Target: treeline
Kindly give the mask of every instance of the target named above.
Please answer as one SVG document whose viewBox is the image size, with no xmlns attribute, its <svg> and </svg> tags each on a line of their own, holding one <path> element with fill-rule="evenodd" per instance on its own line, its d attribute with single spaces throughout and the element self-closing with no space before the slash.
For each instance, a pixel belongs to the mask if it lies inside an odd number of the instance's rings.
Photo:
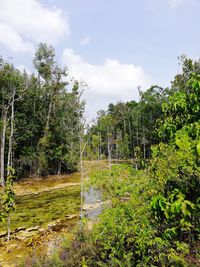
<svg viewBox="0 0 200 267">
<path fill-rule="evenodd" d="M 88 133 L 89 142 L 90 146 L 88 147 L 87 154 L 87 158 L 103 158 L 108 157 L 116 159 L 141 158 L 141 157 L 145 159 L 150 157 L 150 149 L 151 145 L 157 143 L 158 141 L 154 131 L 156 120 L 163 117 L 163 114 L 161 106 L 168 96 L 168 90 L 157 86 L 153 86 L 145 92 L 139 91 L 140 99 L 138 102 L 134 101 L 130 101 L 125 103 L 119 102 L 116 104 L 109 104 L 107 111 L 98 111 L 97 121 L 90 129 Z"/>
<path fill-rule="evenodd" d="M 0 58 L 0 110 L 1 158 L 0 162 L 1 168 L 1 184 L 4 184 L 5 177 L 8 173 L 10 168 L 14 168 L 18 177 L 33 175 L 43 175 L 59 173 L 66 171 L 72 171 L 76 168 L 79 157 L 79 133 L 81 130 L 81 119 L 83 114 L 84 104 L 81 100 L 81 92 L 79 82 L 68 77 L 67 68 L 63 68 L 58 65 L 55 60 L 55 53 L 54 48 L 45 44 L 40 44 L 37 50 L 33 61 L 37 74 L 28 75 L 24 70 L 24 74 L 18 70 L 11 64 Z"/>
<path fill-rule="evenodd" d="M 200 63 L 197 61 L 193 61 L 185 56 L 181 56 L 180 60 L 182 65 L 182 73 L 175 76 L 174 80 L 171 83 L 171 87 L 167 88 L 163 88 L 156 85 L 143 92 L 138 87 L 139 93 L 139 101 L 118 102 L 117 104 L 109 104 L 107 110 L 100 110 L 97 115 L 97 120 L 88 131 L 88 146 L 85 154 L 88 159 L 99 159 L 103 158 L 114 159 L 134 159 L 137 161 L 145 160 L 151 158 L 151 147 L 161 141 L 165 141 L 169 140 L 169 133 L 161 136 L 158 132 L 158 128 L 162 125 L 166 106 L 169 102 L 171 96 L 178 92 L 188 91 L 187 86 L 187 81 L 192 74 L 193 73 L 200 74 Z M 182 119 L 180 119 L 180 124 L 182 123 Z"/>
</svg>

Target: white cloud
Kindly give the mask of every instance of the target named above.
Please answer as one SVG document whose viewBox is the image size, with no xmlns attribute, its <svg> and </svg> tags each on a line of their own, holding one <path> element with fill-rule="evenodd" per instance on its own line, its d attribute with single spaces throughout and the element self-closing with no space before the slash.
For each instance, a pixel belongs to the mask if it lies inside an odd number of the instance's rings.
<svg viewBox="0 0 200 267">
<path fill-rule="evenodd" d="M 169 6 L 172 8 L 176 8 L 184 4 L 191 2 L 191 0 L 168 0 Z"/>
<path fill-rule="evenodd" d="M 32 71 L 28 68 L 25 66 L 21 64 L 19 65 L 18 66 L 17 64 L 16 69 L 18 69 L 22 74 L 25 70 L 28 75 L 32 75 L 33 71 Z"/>
<path fill-rule="evenodd" d="M 0 43 L 1 43 L 9 48 L 15 52 L 33 52 L 33 46 L 30 42 L 26 41 L 25 42 L 17 32 L 13 30 L 13 28 L 9 26 L 2 23 L 0 23 Z"/>
<path fill-rule="evenodd" d="M 69 35 L 69 26 L 67 20 L 63 18 L 62 11 L 56 8 L 49 8 L 42 6 L 38 0 L 0 0 L 0 23 L 1 27 L 0 42 L 16 52 L 27 52 L 33 49 L 32 48 L 33 44 L 40 42 L 47 42 L 53 44 L 57 43 L 64 35 Z"/>
<path fill-rule="evenodd" d="M 141 85 L 143 90 L 147 88 L 150 84 L 150 78 L 144 71 L 141 66 L 135 66 L 132 64 L 125 64 L 121 63 L 117 60 L 107 58 L 102 64 L 96 65 L 91 64 L 85 61 L 81 56 L 77 54 L 71 49 L 65 49 L 63 55 L 63 64 L 67 65 L 69 68 L 70 75 L 74 76 L 77 79 L 82 80 L 86 82 L 89 88 L 85 93 L 88 106 L 87 111 L 91 114 L 88 116 L 94 116 L 96 111 L 100 109 L 105 108 L 110 102 L 123 101 L 129 101 L 134 99 L 138 99 L 138 91 L 137 87 Z"/>
<path fill-rule="evenodd" d="M 86 46 L 89 42 L 90 44 L 91 38 L 89 36 L 86 36 L 80 40 L 80 45 L 82 46 Z"/>
</svg>

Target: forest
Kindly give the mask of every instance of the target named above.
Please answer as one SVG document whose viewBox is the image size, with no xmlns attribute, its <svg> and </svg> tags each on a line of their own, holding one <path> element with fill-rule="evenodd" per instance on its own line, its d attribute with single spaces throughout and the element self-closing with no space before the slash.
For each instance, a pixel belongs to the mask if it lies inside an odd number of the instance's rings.
<svg viewBox="0 0 200 267">
<path fill-rule="evenodd" d="M 33 180 L 37 177 L 44 177 L 72 173 L 82 169 L 85 163 L 94 161 L 107 163 L 106 167 L 91 171 L 88 179 L 82 179 L 80 196 L 82 201 L 82 190 L 94 189 L 102 193 L 102 212 L 89 228 L 87 217 L 80 218 L 77 224 L 81 224 L 70 241 L 52 255 L 37 258 L 33 262 L 31 256 L 25 260 L 22 266 L 81 266 L 85 267 L 106 266 L 120 267 L 133 266 L 200 266 L 200 62 L 188 58 L 184 55 L 179 58 L 182 69 L 181 73 L 175 76 L 169 88 L 163 88 L 155 84 L 145 91 L 138 87 L 139 99 L 126 102 L 110 103 L 106 110 L 100 110 L 94 123 L 86 125 L 84 118 L 83 86 L 81 82 L 68 76 L 68 69 L 59 66 L 56 62 L 54 47 L 41 43 L 36 50 L 33 62 L 36 74 L 22 73 L 1 57 L 0 62 L 0 134 L 1 154 L 0 163 L 1 183 L 0 220 L 2 224 L 8 224 L 8 240 L 13 239 L 10 230 L 10 219 L 15 210 L 15 193 L 13 185 L 19 181 L 28 178 Z"/>
<path fill-rule="evenodd" d="M 1 184 L 4 185 L 5 165 L 7 170 L 11 167 L 15 169 L 17 178 L 33 175 L 44 175 L 58 173 L 75 170 L 78 158 L 78 149 L 77 145 L 79 133 L 81 128 L 80 123 L 84 106 L 80 99 L 81 94 L 78 81 L 73 80 L 69 80 L 66 68 L 62 68 L 56 64 L 54 48 L 45 44 L 41 44 L 36 52 L 33 62 L 38 74 L 39 75 L 28 75 L 24 70 L 24 73 L 19 72 L 15 67 L 2 59 L 1 60 L 0 84 L 1 88 L 0 95 L 1 121 Z"/>
</svg>

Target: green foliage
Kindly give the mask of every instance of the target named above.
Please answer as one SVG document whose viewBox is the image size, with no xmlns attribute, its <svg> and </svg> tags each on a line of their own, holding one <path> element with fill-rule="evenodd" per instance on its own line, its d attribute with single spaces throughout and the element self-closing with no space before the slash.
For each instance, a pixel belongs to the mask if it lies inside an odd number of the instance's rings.
<svg viewBox="0 0 200 267">
<path fill-rule="evenodd" d="M 154 185 L 155 194 L 151 202 L 151 207 L 160 236 L 164 239 L 175 242 L 184 241 L 190 245 L 199 240 L 200 226 L 199 218 L 200 214 L 199 201 L 200 189 L 199 143 L 199 130 L 200 126 L 199 119 L 199 97 L 200 91 L 199 74 L 190 72 L 185 76 L 184 72 L 182 77 L 176 77 L 174 84 L 180 87 L 179 90 L 169 97 L 169 101 L 163 105 L 164 119 L 164 123 L 160 126 L 159 133 L 164 141 L 169 140 L 168 144 L 161 143 L 157 146 L 153 148 L 153 159 L 151 165 L 151 170 L 152 182 Z M 191 69 L 193 63 L 185 60 L 183 64 L 189 64 Z M 178 266 L 182 263 L 175 256 Z M 180 81 L 184 77 L 185 81 L 183 85 Z M 179 250 L 184 248 L 179 246 Z"/>
<path fill-rule="evenodd" d="M 8 215 L 10 212 L 15 210 L 15 194 L 13 188 L 13 180 L 15 176 L 15 170 L 13 168 L 9 167 L 9 175 L 7 176 L 6 183 L 4 191 L 2 205 L 4 213 Z"/>
<path fill-rule="evenodd" d="M 200 140 L 197 145 L 197 151 L 199 157 L 200 155 Z"/>
<path fill-rule="evenodd" d="M 190 209 L 193 209 L 193 205 L 188 201 L 180 193 L 176 192 L 170 198 L 169 205 L 166 198 L 161 195 L 156 197 L 152 197 L 154 193 L 154 189 L 151 182 L 151 177 L 145 172 L 139 171 L 135 171 L 129 166 L 119 165 L 113 166 L 111 170 L 105 170 L 94 173 L 91 177 L 90 183 L 93 187 L 101 189 L 104 194 L 104 198 L 109 201 L 109 207 L 105 208 L 98 222 L 94 227 L 92 237 L 94 244 L 97 248 L 96 254 L 92 259 L 88 260 L 89 266 L 174 266 L 187 266 L 183 257 L 188 253 L 188 245 L 177 240 L 176 245 L 172 245 L 177 235 L 176 230 L 172 228 L 168 229 L 164 233 L 160 233 L 159 224 L 155 225 L 155 221 L 152 217 L 151 209 L 157 210 L 157 217 L 167 214 L 167 218 L 173 214 L 181 212 L 173 207 L 179 205 L 173 203 L 180 201 L 182 206 L 182 212 L 186 218 L 191 215 L 187 213 Z"/>
<path fill-rule="evenodd" d="M 92 174 L 86 187 L 92 187 L 102 192 L 105 203 L 103 211 L 88 238 L 84 238 L 84 231 L 76 244 L 76 249 L 70 254 L 71 266 L 118 266 L 122 267 L 129 266 L 192 266 L 188 262 L 189 253 L 199 264 L 198 255 L 198 245 L 200 234 L 200 119 L 200 64 L 182 56 L 182 63 L 183 73 L 176 76 L 171 87 L 164 90 L 156 85 L 144 92 L 139 91 L 140 99 L 138 103 L 134 101 L 124 103 L 110 104 L 107 111 L 102 111 L 98 113 L 97 123 L 92 126 L 87 133 L 88 145 L 86 150 L 90 157 L 108 156 L 111 150 L 112 157 L 120 159 L 131 157 L 135 159 L 135 168 L 125 165 L 116 165 L 107 170 L 101 170 Z M 141 161 L 151 156 L 150 162 L 145 170 L 136 170 L 143 167 Z M 158 128 L 154 132 L 156 124 Z"/>
<path fill-rule="evenodd" d="M 13 188 L 13 180 L 15 177 L 15 171 L 12 167 L 8 167 L 9 169 L 8 168 L 9 173 L 7 177 L 4 189 L 1 196 L 0 203 L 0 222 L 6 223 L 6 219 L 9 218 L 10 221 L 10 215 L 12 211 L 15 211 L 15 194 Z M 10 222 L 8 225 L 8 240 L 9 242 L 10 234 Z"/>
<path fill-rule="evenodd" d="M 180 229 L 179 233 L 184 230 L 190 230 L 190 227 L 194 227 L 193 226 L 190 222 L 191 219 L 196 209 L 195 204 L 184 198 L 187 197 L 183 194 L 177 189 L 176 189 L 166 198 L 162 195 L 155 195 L 152 199 L 151 203 L 151 207 L 155 215 L 155 218 L 160 221 L 160 223 L 164 224 L 165 223 L 169 225 L 173 222 L 173 227 L 169 232 L 169 228 L 165 234 L 167 234 L 172 233 L 174 238 L 176 236 L 176 232 Z M 184 224 L 187 226 L 187 229 L 183 228 Z"/>
<path fill-rule="evenodd" d="M 186 257 L 189 253 L 191 247 L 199 240 L 200 228 L 199 220 L 200 212 L 200 175 L 199 158 L 200 154 L 199 141 L 200 133 L 199 112 L 200 86 L 199 65 L 183 57 L 183 74 L 176 77 L 168 97 L 161 100 L 163 115 L 159 119 L 160 123 L 157 132 L 162 141 L 152 148 L 152 158 L 148 172 L 133 172 L 130 168 L 118 166 L 92 175 L 90 185 L 104 192 L 104 198 L 110 201 L 109 207 L 105 209 L 93 231 L 94 244 L 98 249 L 97 253 L 92 262 L 100 266 L 187 266 Z M 152 100 L 151 95 L 141 94 L 142 98 L 136 109 L 141 114 Z M 143 134 L 141 139 L 139 149 L 144 149 L 148 142 L 144 142 L 147 135 L 143 125 L 140 129 Z M 114 118 L 116 110 L 114 105 L 109 105 L 109 114 Z M 137 158 L 137 149 L 135 144 L 135 158 Z M 111 123 L 115 128 L 115 119 Z M 117 143 L 120 139 L 120 135 L 118 135 Z M 124 146 L 126 142 L 123 136 Z M 195 74 L 194 70 L 199 70 Z M 139 127 L 137 131 L 139 137 Z"/>
<path fill-rule="evenodd" d="M 107 111 L 99 111 L 97 121 L 89 130 L 87 134 L 89 139 L 86 157 L 96 159 L 98 153 L 102 157 L 107 157 L 109 153 L 107 147 L 109 142 L 111 150 L 112 158 L 119 159 L 124 159 L 135 158 L 136 147 L 139 147 L 141 151 L 141 158 L 145 159 L 150 158 L 151 154 L 150 148 L 152 144 L 158 143 L 156 136 L 154 132 L 155 124 L 157 119 L 161 119 L 163 116 L 161 105 L 166 99 L 168 93 L 168 89 L 163 89 L 158 86 L 153 86 L 145 92 L 139 91 L 140 95 L 140 100 L 138 103 L 134 101 L 126 102 L 127 103 L 120 102 L 109 105 Z M 96 141 L 94 145 L 94 138 L 96 138 Z"/>
<path fill-rule="evenodd" d="M 22 73 L 15 69 L 13 65 L 9 64 L 0 58 L 0 133 L 2 136 L 3 118 L 5 118 L 6 127 L 5 158 L 4 166 L 7 166 L 8 140 L 11 129 L 9 121 L 11 114 L 11 102 L 13 94 L 15 88 L 14 103 L 14 118 L 13 151 L 14 157 L 13 162 L 17 177 L 33 175 L 44 175 L 74 171 L 77 167 L 79 151 L 79 137 L 81 126 L 81 119 L 83 115 L 84 108 L 84 104 L 81 100 L 81 85 L 78 81 L 71 79 L 69 81 L 66 67 L 62 68 L 55 62 L 55 51 L 53 47 L 46 44 L 40 44 L 35 54 L 34 63 L 39 75 L 28 75 L 26 72 Z"/>
<path fill-rule="evenodd" d="M 53 47 L 43 43 L 40 43 L 36 52 L 34 61 L 34 65 L 38 71 L 41 76 L 42 77 L 46 80 L 50 80 L 52 76 L 53 66 L 55 63 L 55 52 Z"/>
<path fill-rule="evenodd" d="M 183 239 L 190 243 L 195 240 L 199 233 L 200 225 L 198 220 L 200 213 L 199 205 L 198 204 L 200 192 L 199 187 L 200 189 L 200 169 L 198 165 L 198 156 L 196 152 L 196 141 L 192 141 L 188 136 L 185 131 L 179 130 L 174 138 L 175 145 L 165 145 L 161 143 L 158 147 L 154 148 L 154 158 L 151 165 L 152 182 L 155 184 L 154 189 L 155 194 L 151 202 L 151 207 L 155 218 L 155 222 L 159 228 L 160 234 L 169 239 L 174 240 L 181 240 Z"/>
<path fill-rule="evenodd" d="M 162 107 L 165 117 L 164 122 L 162 121 L 159 128 L 158 133 L 159 137 L 163 140 L 168 140 L 175 137 L 174 136 L 176 132 L 185 126 L 189 127 L 192 135 L 192 130 L 194 130 L 196 126 L 195 124 L 199 122 L 200 115 L 199 117 L 200 106 L 199 102 L 200 96 L 200 74 L 191 72 L 188 78 L 185 82 L 184 87 L 180 87 L 179 90 L 169 97 L 169 102 L 163 103 Z M 176 80 L 176 86 L 181 86 L 177 82 Z"/>
</svg>

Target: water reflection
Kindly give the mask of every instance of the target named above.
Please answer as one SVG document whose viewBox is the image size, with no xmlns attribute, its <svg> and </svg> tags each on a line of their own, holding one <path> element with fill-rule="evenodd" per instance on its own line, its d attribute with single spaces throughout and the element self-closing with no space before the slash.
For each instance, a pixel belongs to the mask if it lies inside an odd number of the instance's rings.
<svg viewBox="0 0 200 267">
<path fill-rule="evenodd" d="M 102 207 L 101 203 L 102 199 L 102 193 L 98 190 L 97 190 L 92 187 L 88 190 L 83 192 L 84 200 L 84 208 L 83 206 L 84 214 L 85 216 L 90 219 L 95 219 L 102 211 Z"/>
</svg>

